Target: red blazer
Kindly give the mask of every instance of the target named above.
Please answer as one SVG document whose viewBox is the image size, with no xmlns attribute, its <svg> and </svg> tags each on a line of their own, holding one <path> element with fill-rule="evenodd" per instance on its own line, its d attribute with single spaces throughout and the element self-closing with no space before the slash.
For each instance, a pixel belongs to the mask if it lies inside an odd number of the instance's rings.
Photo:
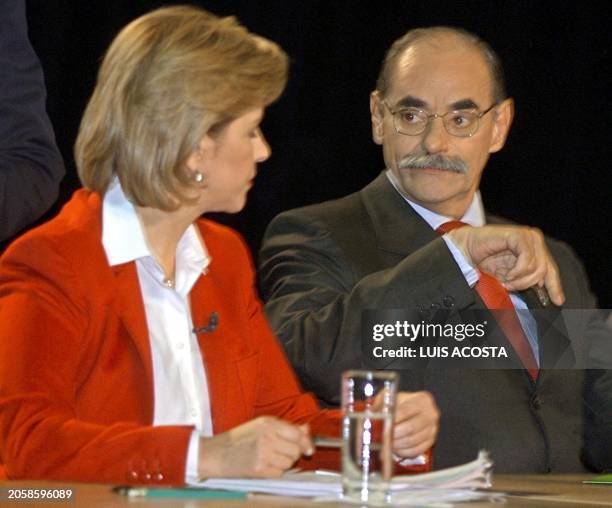
<svg viewBox="0 0 612 508">
<path fill-rule="evenodd" d="M 0 457 L 10 478 L 36 478 L 117 483 L 183 483 L 188 442 L 192 429 L 188 426 L 152 426 L 154 400 L 151 353 L 143 303 L 134 262 L 109 267 L 101 241 L 101 197 L 81 189 L 55 219 L 14 241 L 0 261 Z M 191 291 L 191 307 L 194 326 L 204 326 L 213 310 L 220 316 L 216 331 L 198 336 L 206 367 L 215 435 L 260 415 L 274 415 L 293 422 L 310 422 L 315 432 L 333 433 L 338 431 L 337 413 L 321 412 L 312 396 L 303 393 L 263 314 L 254 288 L 253 265 L 243 241 L 234 231 L 205 219 L 197 222 L 212 259 L 207 275 L 202 275 Z"/>
</svg>

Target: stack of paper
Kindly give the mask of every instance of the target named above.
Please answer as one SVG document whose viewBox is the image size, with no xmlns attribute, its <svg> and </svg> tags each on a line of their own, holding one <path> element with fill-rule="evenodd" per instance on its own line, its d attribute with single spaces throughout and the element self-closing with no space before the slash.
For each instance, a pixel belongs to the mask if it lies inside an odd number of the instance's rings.
<svg viewBox="0 0 612 508">
<path fill-rule="evenodd" d="M 464 465 L 424 474 L 396 476 L 392 479 L 393 504 L 426 505 L 432 502 L 454 502 L 472 500 L 491 495 L 472 491 L 475 489 L 485 489 L 491 487 L 492 464 L 486 451 L 480 451 L 477 459 Z M 314 472 L 290 472 L 277 479 L 264 480 L 250 479 L 212 479 L 192 484 L 196 486 L 206 488 L 244 491 L 289 496 L 314 497 L 324 500 L 337 499 L 342 493 L 341 477 L 339 473 L 323 471 Z"/>
<path fill-rule="evenodd" d="M 392 485 L 392 490 L 401 490 L 419 487 L 435 488 L 458 489 L 483 489 L 491 487 L 492 470 L 493 464 L 486 451 L 481 450 L 478 455 L 477 459 L 463 465 L 423 474 L 397 476 L 393 478 Z"/>
</svg>

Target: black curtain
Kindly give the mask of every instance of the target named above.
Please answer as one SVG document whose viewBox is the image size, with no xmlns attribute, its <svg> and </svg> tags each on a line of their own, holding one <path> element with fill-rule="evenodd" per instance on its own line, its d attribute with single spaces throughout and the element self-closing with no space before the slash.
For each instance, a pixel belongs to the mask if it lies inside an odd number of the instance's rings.
<svg viewBox="0 0 612 508">
<path fill-rule="evenodd" d="M 488 211 L 543 229 L 546 233 L 570 244 L 583 260 L 602 307 L 612 308 L 611 269 L 612 236 L 610 110 L 610 20 L 612 13 L 608 2 L 566 1 L 467 0 L 445 1 L 424 0 L 367 2 L 354 0 L 304 1 L 229 0 L 192 2 L 220 15 L 234 14 L 251 30 L 277 41 L 291 56 L 290 82 L 285 93 L 268 111 L 263 127 L 274 152 L 270 160 L 262 165 L 246 209 L 238 215 L 214 217 L 240 230 L 256 253 L 267 223 L 281 210 L 343 196 L 357 190 L 376 176 L 383 166 L 380 148 L 371 142 L 368 102 L 384 53 L 393 40 L 412 27 L 436 25 L 461 26 L 480 35 L 496 49 L 505 64 L 509 92 L 516 100 L 516 118 L 506 147 L 490 159 L 481 187 Z M 50 217 L 79 185 L 71 152 L 80 118 L 92 89 L 101 56 L 119 29 L 135 17 L 161 5 L 179 2 L 107 0 L 103 1 L 28 0 L 28 15 L 31 39 L 44 65 L 48 90 L 48 108 L 68 170 L 58 205 L 46 217 Z"/>
</svg>

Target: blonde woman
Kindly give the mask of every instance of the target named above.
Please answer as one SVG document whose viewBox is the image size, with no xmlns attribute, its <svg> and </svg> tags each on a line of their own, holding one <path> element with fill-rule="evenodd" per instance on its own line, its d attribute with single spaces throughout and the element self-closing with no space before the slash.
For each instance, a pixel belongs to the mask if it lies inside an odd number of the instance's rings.
<svg viewBox="0 0 612 508">
<path fill-rule="evenodd" d="M 256 173 L 256 164 L 269 158 L 270 150 L 259 128 L 265 107 L 281 94 L 287 78 L 287 56 L 276 44 L 245 31 L 233 18 L 219 18 L 193 7 L 173 7 L 156 10 L 132 22 L 115 38 L 102 63 L 97 84 L 83 118 L 76 145 L 75 158 L 83 186 L 55 219 L 17 240 L 0 261 L 0 452 L 8 477 L 57 479 L 117 483 L 179 484 L 202 476 L 277 476 L 314 451 L 310 432 L 337 432 L 337 414 L 320 411 L 313 397 L 302 392 L 264 317 L 254 289 L 252 264 L 244 243 L 235 232 L 199 216 L 212 211 L 236 212 L 242 209 Z M 432 444 L 437 428 L 437 408 L 429 396 L 411 393 L 412 401 L 399 411 L 396 451 L 405 456 L 422 452 Z M 318 464 L 316 458 L 299 465 Z"/>
</svg>

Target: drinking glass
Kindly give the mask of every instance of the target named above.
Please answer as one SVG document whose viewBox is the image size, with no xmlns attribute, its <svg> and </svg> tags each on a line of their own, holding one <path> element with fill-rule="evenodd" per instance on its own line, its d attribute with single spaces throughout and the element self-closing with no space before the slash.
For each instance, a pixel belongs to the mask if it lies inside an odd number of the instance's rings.
<svg viewBox="0 0 612 508">
<path fill-rule="evenodd" d="M 388 371 L 374 371 L 353 370 L 343 373 L 342 380 L 343 439 L 342 450 L 342 474 L 343 496 L 366 502 L 382 503 L 388 500 L 390 484 L 393 471 L 392 448 L 393 425 L 398 379 L 397 373 Z"/>
</svg>

